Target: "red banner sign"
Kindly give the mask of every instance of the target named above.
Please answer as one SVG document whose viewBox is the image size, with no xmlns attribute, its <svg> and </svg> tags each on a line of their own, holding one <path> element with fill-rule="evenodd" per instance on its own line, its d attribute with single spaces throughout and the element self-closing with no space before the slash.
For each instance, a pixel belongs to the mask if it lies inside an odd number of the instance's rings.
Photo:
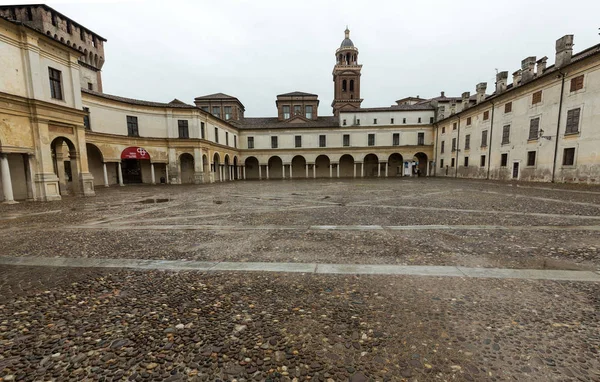
<svg viewBox="0 0 600 382">
<path fill-rule="evenodd" d="M 131 159 L 146 160 L 150 160 L 150 156 L 148 152 L 143 148 L 139 147 L 129 147 L 122 151 L 121 155 L 121 159 Z"/>
</svg>

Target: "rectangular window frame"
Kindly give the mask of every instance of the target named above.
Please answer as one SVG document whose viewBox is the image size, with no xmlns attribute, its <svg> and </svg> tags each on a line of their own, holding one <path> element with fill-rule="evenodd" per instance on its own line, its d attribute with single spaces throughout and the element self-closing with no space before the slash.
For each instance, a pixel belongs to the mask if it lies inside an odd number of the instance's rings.
<svg viewBox="0 0 600 382">
<path fill-rule="evenodd" d="M 480 167 L 485 167 L 486 163 L 486 155 L 481 155 L 480 158 Z"/>
<path fill-rule="evenodd" d="M 278 147 L 278 136 L 271 136 L 271 148 L 273 149 L 277 149 Z"/>
<path fill-rule="evenodd" d="M 350 147 L 350 134 L 343 134 L 343 147 Z"/>
<path fill-rule="evenodd" d="M 532 95 L 532 100 L 531 105 L 533 106 L 541 103 L 543 95 L 542 90 L 541 90 L 534 92 Z"/>
<path fill-rule="evenodd" d="M 576 135 L 580 133 L 581 112 L 582 108 L 579 107 L 568 110 L 566 114 L 565 133 L 564 135 L 567 136 L 572 135 Z"/>
<path fill-rule="evenodd" d="M 327 147 L 327 139 L 326 135 L 319 135 L 319 147 L 322 148 Z"/>
<path fill-rule="evenodd" d="M 420 146 L 424 146 L 425 144 L 425 133 L 423 132 L 418 132 L 417 135 L 417 145 Z"/>
<path fill-rule="evenodd" d="M 219 131 L 218 127 L 216 127 L 214 128 L 215 138 L 215 143 L 219 143 Z"/>
<path fill-rule="evenodd" d="M 250 149 L 254 149 L 254 137 L 252 136 L 248 136 L 247 139 L 247 148 Z"/>
<path fill-rule="evenodd" d="M 313 117 L 313 107 L 312 105 L 309 105 L 305 106 L 305 118 L 310 119 L 314 118 Z"/>
<path fill-rule="evenodd" d="M 283 119 L 286 120 L 290 118 L 291 117 L 290 112 L 291 114 L 291 109 L 290 105 L 283 105 L 282 108 Z"/>
<path fill-rule="evenodd" d="M 395 146 L 399 146 L 400 144 L 400 133 L 393 133 L 392 138 L 392 145 Z"/>
<path fill-rule="evenodd" d="M 178 137 L 181 139 L 189 139 L 189 125 L 188 120 L 178 120 Z"/>
<path fill-rule="evenodd" d="M 512 112 L 512 102 L 507 102 L 504 106 L 504 113 L 507 114 Z"/>
<path fill-rule="evenodd" d="M 470 141 L 471 136 L 470 134 L 466 134 L 465 137 L 464 150 L 470 150 Z"/>
<path fill-rule="evenodd" d="M 563 149 L 562 167 L 571 167 L 575 166 L 576 162 L 576 148 L 574 147 L 567 147 Z"/>
<path fill-rule="evenodd" d="M 201 139 L 206 139 L 205 130 L 205 123 L 203 122 L 201 122 L 200 129 L 200 135 Z"/>
<path fill-rule="evenodd" d="M 231 106 L 225 106 L 223 107 L 224 111 L 225 120 L 228 120 L 232 118 L 233 111 Z"/>
<path fill-rule="evenodd" d="M 500 163 L 500 167 L 505 168 L 503 167 L 508 167 L 508 153 L 501 153 Z"/>
<path fill-rule="evenodd" d="M 136 116 L 128 116 L 130 115 L 126 116 L 127 130 L 127 135 L 131 137 L 139 137 L 139 130 L 138 117 Z"/>
<path fill-rule="evenodd" d="M 62 85 L 62 71 L 58 70 L 51 67 L 48 67 L 49 80 L 50 84 L 50 95 L 52 99 L 64 101 L 64 97 Z"/>
<path fill-rule="evenodd" d="M 529 167 L 534 167 L 536 166 L 537 158 L 537 151 L 528 151 L 527 153 L 527 157 L 526 166 Z"/>
<path fill-rule="evenodd" d="M 294 139 L 295 141 L 295 148 L 301 148 L 302 146 L 302 136 L 300 135 L 296 135 Z"/>
<path fill-rule="evenodd" d="M 502 134 L 501 145 L 506 145 L 510 144 L 510 135 L 511 125 L 504 125 L 502 130 Z"/>
<path fill-rule="evenodd" d="M 376 142 L 375 134 L 373 133 L 369 133 L 368 136 L 368 146 L 375 146 L 375 140 Z"/>
<path fill-rule="evenodd" d="M 539 137 L 540 116 L 530 119 L 530 123 L 528 137 L 528 141 L 536 141 L 540 138 Z"/>
<path fill-rule="evenodd" d="M 584 89 L 584 75 L 582 74 L 580 75 L 575 77 L 571 79 L 570 87 L 570 91 L 571 93 Z"/>
</svg>

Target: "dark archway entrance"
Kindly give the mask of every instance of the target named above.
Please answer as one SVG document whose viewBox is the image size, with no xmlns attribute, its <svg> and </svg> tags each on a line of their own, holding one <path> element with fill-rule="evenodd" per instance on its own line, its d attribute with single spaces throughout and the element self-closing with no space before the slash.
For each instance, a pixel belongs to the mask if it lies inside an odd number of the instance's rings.
<svg viewBox="0 0 600 382">
<path fill-rule="evenodd" d="M 293 179 L 300 178 L 305 178 L 307 177 L 306 170 L 306 161 L 304 157 L 299 155 L 293 158 L 291 162 L 292 173 L 292 177 Z"/>
<path fill-rule="evenodd" d="M 272 156 L 274 157 L 269 158 L 268 165 L 269 175 L 269 179 L 282 179 L 283 175 L 283 163 L 280 157 L 276 156 Z"/>
<path fill-rule="evenodd" d="M 255 157 L 248 157 L 245 161 L 245 167 L 246 179 L 259 179 L 259 163 L 257 158 Z"/>
<path fill-rule="evenodd" d="M 103 185 L 108 186 L 108 174 L 106 174 L 106 183 L 105 180 L 105 167 L 103 156 L 101 152 L 98 147 L 90 143 L 86 143 L 86 147 L 88 164 L 88 168 L 93 177 L 94 186 L 98 186 Z M 114 165 L 110 168 L 114 171 Z M 114 176 L 114 172 L 112 175 Z"/>
<path fill-rule="evenodd" d="M 319 178 L 326 178 L 330 177 L 330 160 L 328 156 L 324 155 L 321 155 L 316 158 L 315 162 L 316 170 L 316 177 Z"/>
<path fill-rule="evenodd" d="M 404 161 L 402 155 L 398 153 L 394 153 L 389 156 L 388 161 L 388 176 L 390 177 L 403 176 L 404 166 Z"/>
<path fill-rule="evenodd" d="M 354 176 L 354 163 L 355 163 L 354 159 L 351 155 L 347 154 L 346 154 L 341 157 L 339 162 L 340 170 L 340 177 L 347 178 L 355 177 Z"/>
<path fill-rule="evenodd" d="M 51 149 L 53 160 L 54 171 L 59 179 L 59 187 L 61 196 L 67 195 L 70 193 L 80 193 L 79 180 L 79 170 L 77 165 L 78 155 L 74 144 L 69 139 L 62 137 L 56 137 L 51 144 Z"/>
<path fill-rule="evenodd" d="M 181 183 L 184 184 L 190 184 L 194 183 L 195 177 L 195 170 L 194 168 L 195 164 L 193 155 L 187 153 L 183 153 L 180 157 L 180 161 Z"/>
<path fill-rule="evenodd" d="M 427 174 L 428 158 L 426 154 L 421 152 L 419 152 L 414 155 L 413 161 L 418 163 L 417 164 L 413 169 L 413 175 L 417 175 L 419 172 L 421 176 L 426 176 Z"/>
<path fill-rule="evenodd" d="M 363 163 L 364 169 L 364 176 L 367 177 L 377 177 L 378 175 L 378 170 L 379 162 L 378 157 L 374 154 L 368 154 L 364 159 Z"/>
<path fill-rule="evenodd" d="M 121 168 L 124 184 L 135 184 L 143 182 L 141 161 L 150 161 L 150 155 L 144 148 L 138 147 L 127 147 L 121 154 Z"/>
</svg>

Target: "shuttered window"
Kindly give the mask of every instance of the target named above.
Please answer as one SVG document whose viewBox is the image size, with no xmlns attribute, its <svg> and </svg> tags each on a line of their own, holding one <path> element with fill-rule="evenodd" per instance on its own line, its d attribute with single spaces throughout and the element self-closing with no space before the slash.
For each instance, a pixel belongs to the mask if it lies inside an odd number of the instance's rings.
<svg viewBox="0 0 600 382">
<path fill-rule="evenodd" d="M 567 114 L 567 118 L 566 129 L 565 134 L 575 134 L 579 132 L 580 107 L 576 109 L 568 110 Z"/>
<path fill-rule="evenodd" d="M 570 91 L 572 92 L 575 91 L 579 90 L 583 88 L 584 80 L 584 75 L 581 75 L 571 79 Z"/>
<path fill-rule="evenodd" d="M 539 138 L 539 123 L 540 119 L 539 118 L 535 118 L 531 120 L 530 121 L 529 135 L 528 139 L 530 140 L 534 140 Z"/>
<path fill-rule="evenodd" d="M 512 112 L 512 102 L 509 102 L 505 104 L 505 108 L 504 111 L 505 113 L 509 113 Z"/>
<path fill-rule="evenodd" d="M 483 119 L 484 121 L 489 119 L 489 111 L 485 111 L 483 114 Z"/>
<path fill-rule="evenodd" d="M 532 99 L 532 105 L 539 103 L 542 101 L 542 92 L 541 90 L 534 93 L 533 92 Z"/>
<path fill-rule="evenodd" d="M 502 142 L 500 143 L 504 144 L 508 144 L 510 141 L 510 125 L 507 125 L 503 126 Z"/>
</svg>

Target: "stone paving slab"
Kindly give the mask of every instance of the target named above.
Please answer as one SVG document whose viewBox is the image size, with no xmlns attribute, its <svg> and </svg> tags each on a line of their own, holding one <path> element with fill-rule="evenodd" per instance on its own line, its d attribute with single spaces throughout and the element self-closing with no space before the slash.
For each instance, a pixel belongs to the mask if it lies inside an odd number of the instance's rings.
<svg viewBox="0 0 600 382">
<path fill-rule="evenodd" d="M 449 266 L 415 266 L 389 265 L 349 264 L 286 263 L 250 262 L 211 262 L 195 261 L 161 260 L 111 259 L 68 258 L 10 257 L 2 256 L 0 260 L 0 264 L 7 265 L 62 267 L 115 268 L 215 271 L 258 271 L 292 273 L 346 274 L 432 276 L 513 279 L 531 279 L 594 282 L 600 282 L 600 274 L 589 271 L 515 269 L 485 268 L 476 268 Z"/>
</svg>

